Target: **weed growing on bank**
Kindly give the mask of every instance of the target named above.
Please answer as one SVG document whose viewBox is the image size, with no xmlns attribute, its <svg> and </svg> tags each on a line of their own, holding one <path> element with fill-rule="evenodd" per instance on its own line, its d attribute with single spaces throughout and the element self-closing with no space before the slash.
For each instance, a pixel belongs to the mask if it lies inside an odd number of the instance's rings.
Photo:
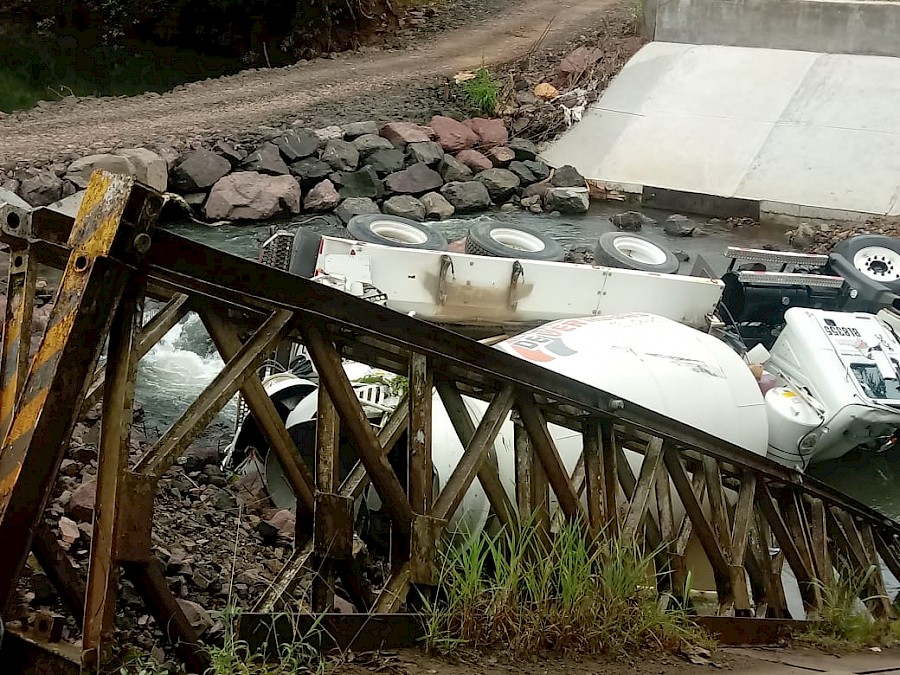
<svg viewBox="0 0 900 675">
<path fill-rule="evenodd" d="M 654 582 L 653 553 L 644 553 L 635 546 L 599 537 L 593 545 L 576 525 L 564 525 L 547 543 L 535 527 L 528 525 L 493 536 L 483 533 L 470 539 L 466 546 L 451 548 L 446 552 L 436 601 L 425 603 L 426 645 L 433 652 L 447 653 L 459 649 L 507 648 L 517 655 L 551 652 L 587 654 L 614 653 L 652 648 L 675 652 L 690 645 L 710 645 L 709 637 L 682 610 L 662 610 Z"/>
<path fill-rule="evenodd" d="M 497 114 L 501 96 L 501 85 L 494 80 L 488 70 L 483 67 L 474 72 L 474 77 L 460 82 L 468 104 L 476 113 L 486 117 L 492 117 Z"/>
<path fill-rule="evenodd" d="M 812 628 L 797 637 L 798 642 L 831 650 L 852 650 L 870 646 L 889 646 L 897 644 L 900 639 L 900 621 L 874 620 L 859 604 L 878 596 L 864 596 L 864 592 L 871 577 L 875 572 L 875 566 L 870 566 L 866 571 L 855 571 L 848 565 L 841 563 L 830 580 L 824 582 L 819 580 L 814 582 L 822 598 L 822 609 L 810 617 L 814 623 Z"/>
</svg>

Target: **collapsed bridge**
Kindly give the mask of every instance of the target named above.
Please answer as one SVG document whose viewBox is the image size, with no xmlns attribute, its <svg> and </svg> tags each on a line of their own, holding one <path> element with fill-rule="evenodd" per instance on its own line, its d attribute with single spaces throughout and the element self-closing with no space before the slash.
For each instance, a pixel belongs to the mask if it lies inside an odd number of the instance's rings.
<svg viewBox="0 0 900 675">
<path fill-rule="evenodd" d="M 272 649 L 300 624 L 281 610 L 280 600 L 309 566 L 319 570 L 311 592 L 311 612 L 325 612 L 337 635 L 342 621 L 357 635 L 403 625 L 402 609 L 411 587 L 437 585 L 440 547 L 445 527 L 475 480 L 480 483 L 498 520 L 508 526 L 532 517 L 549 537 L 551 497 L 565 518 L 581 524 L 592 535 L 641 540 L 662 551 L 656 560 L 660 592 L 684 587 L 690 574 L 686 553 L 692 542 L 702 550 L 713 577 L 719 615 L 766 633 L 770 620 L 791 618 L 782 574 L 785 564 L 796 578 L 805 610 L 821 608 L 820 586 L 840 563 L 862 573 L 874 568 L 861 594 L 873 616 L 893 616 L 881 569 L 900 577 L 900 524 L 818 481 L 655 412 L 441 328 L 303 278 L 217 251 L 156 227 L 166 197 L 126 177 L 96 171 L 75 221 L 43 209 L 24 219 L 10 213 L 0 225 L 11 259 L 0 371 L 0 603 L 7 612 L 31 552 L 83 628 L 80 652 L 68 665 L 98 670 L 110 653 L 119 574 L 126 575 L 192 672 L 204 672 L 206 653 L 160 569 L 152 540 L 152 516 L 158 481 L 238 391 L 296 494 L 298 525 L 294 553 L 252 612 L 242 615 L 238 632 L 253 646 Z M 225 362 L 222 372 L 137 462 L 129 463 L 128 446 L 138 361 L 188 312 L 198 313 Z M 93 531 L 86 585 L 41 522 L 73 428 L 84 409 L 103 399 Z M 283 341 L 303 342 L 320 377 L 314 470 L 308 469 L 259 377 L 258 366 Z M 391 576 L 382 589 L 367 588 L 353 555 L 354 503 L 369 483 L 377 491 L 391 523 Z M 342 357 L 408 376 L 410 391 L 383 427 L 373 430 L 342 367 Z M 438 494 L 432 484 L 432 396 L 436 388 L 466 452 Z M 63 270 L 48 325 L 33 359 L 27 359 L 37 264 Z M 515 490 L 507 493 L 490 452 L 501 426 L 511 414 L 515 423 Z M 49 620 L 7 636 L 16 644 L 66 657 Z M 572 474 L 564 466 L 547 424 L 561 425 L 583 435 L 583 456 Z M 350 440 L 360 460 L 342 481 L 338 472 L 340 435 Z M 350 596 L 358 615 L 331 616 L 336 578 Z M 403 472 L 386 460 L 405 432 L 408 439 Z M 481 419 L 472 419 L 463 404 L 463 395 L 490 402 Z M 166 302 L 163 310 L 144 324 L 142 308 L 145 297 Z M 625 451 L 643 455 L 639 472 L 631 470 Z M 96 368 L 108 339 L 106 366 Z M 675 500 L 683 506 L 684 517 L 676 520 Z"/>
</svg>

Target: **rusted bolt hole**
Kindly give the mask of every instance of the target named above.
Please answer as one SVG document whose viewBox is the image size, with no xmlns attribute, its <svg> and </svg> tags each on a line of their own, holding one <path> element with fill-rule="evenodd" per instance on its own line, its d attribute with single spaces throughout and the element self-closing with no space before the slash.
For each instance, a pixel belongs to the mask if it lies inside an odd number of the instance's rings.
<svg viewBox="0 0 900 675">
<path fill-rule="evenodd" d="M 14 260 L 14 266 L 17 268 L 22 266 L 24 262 L 24 260 L 22 256 L 21 255 L 17 255 Z"/>
<path fill-rule="evenodd" d="M 16 213 L 9 213 L 6 220 L 7 224 L 10 229 L 15 229 L 19 227 L 20 223 L 20 216 Z"/>
<path fill-rule="evenodd" d="M 74 265 L 75 271 L 82 271 L 86 269 L 88 265 L 88 259 L 84 256 L 78 256 L 75 261 Z"/>
</svg>

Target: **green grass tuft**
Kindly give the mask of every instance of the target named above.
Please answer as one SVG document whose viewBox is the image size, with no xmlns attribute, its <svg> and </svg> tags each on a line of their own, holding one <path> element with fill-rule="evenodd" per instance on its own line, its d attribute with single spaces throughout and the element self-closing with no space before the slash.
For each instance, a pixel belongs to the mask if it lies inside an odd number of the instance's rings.
<svg viewBox="0 0 900 675">
<path fill-rule="evenodd" d="M 464 92 L 468 104 L 476 113 L 486 117 L 492 117 L 497 114 L 501 98 L 501 86 L 493 78 L 488 70 L 483 67 L 475 71 L 475 77 L 461 82 L 461 86 Z"/>
<path fill-rule="evenodd" d="M 563 525 L 549 543 L 543 541 L 535 527 L 527 525 L 515 531 L 492 536 L 483 533 L 470 539 L 467 545 L 446 551 L 437 601 L 425 603 L 426 645 L 432 651 L 447 653 L 461 648 L 479 650 L 506 647 L 518 656 L 552 652 L 575 654 L 621 653 L 650 647 L 674 652 L 691 644 L 710 645 L 709 637 L 690 620 L 686 612 L 661 609 L 654 582 L 653 553 L 644 554 L 635 546 L 599 539 L 592 545 L 577 526 Z"/>
</svg>

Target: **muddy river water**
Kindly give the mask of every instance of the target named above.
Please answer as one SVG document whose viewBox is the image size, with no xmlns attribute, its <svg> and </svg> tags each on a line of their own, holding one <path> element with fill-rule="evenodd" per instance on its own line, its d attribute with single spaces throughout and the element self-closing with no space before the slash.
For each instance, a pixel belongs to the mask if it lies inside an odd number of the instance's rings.
<svg viewBox="0 0 900 675">
<path fill-rule="evenodd" d="M 161 434 L 217 374 L 222 365 L 197 316 L 191 315 L 169 333 L 141 362 L 138 396 L 145 407 L 145 420 L 149 436 Z M 892 517 L 900 518 L 900 453 L 874 456 L 870 454 L 850 454 L 839 460 L 812 467 L 810 473 Z M 728 245 L 761 247 L 765 245 L 787 248 L 783 229 L 758 227 L 734 227 L 697 218 L 698 230 L 693 237 L 673 237 L 664 233 L 662 225 L 669 214 L 644 209 L 645 214 L 657 220 L 659 225 L 645 225 L 640 234 L 690 255 L 690 260 L 682 265 L 682 273 L 690 270 L 697 255 L 701 255 L 717 274 L 723 272 L 729 263 L 723 254 Z M 580 246 L 594 248 L 601 233 L 615 230 L 609 217 L 628 208 L 619 203 L 594 204 L 589 213 L 583 216 L 555 217 L 514 212 L 474 216 L 474 220 L 491 219 L 513 224 L 523 223 L 539 229 L 557 240 L 566 248 Z M 272 229 L 272 223 L 262 226 L 227 225 L 213 228 L 189 224 L 170 225 L 173 231 L 229 253 L 255 259 L 262 241 L 266 239 Z M 229 435 L 235 409 L 233 402 L 219 416 L 209 436 L 210 443 Z M 451 240 L 464 236 L 472 219 L 452 219 L 435 225 Z M 274 224 L 287 227 L 289 222 Z"/>
</svg>

